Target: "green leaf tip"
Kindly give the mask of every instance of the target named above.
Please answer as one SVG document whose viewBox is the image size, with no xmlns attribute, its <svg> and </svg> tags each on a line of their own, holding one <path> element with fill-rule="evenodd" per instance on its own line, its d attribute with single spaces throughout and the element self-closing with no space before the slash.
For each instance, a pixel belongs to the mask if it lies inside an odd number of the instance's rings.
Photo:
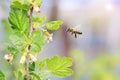
<svg viewBox="0 0 120 80">
<path fill-rule="evenodd" d="M 16 80 L 22 80 L 23 76 L 21 71 L 14 71 L 15 79 Z"/>
<path fill-rule="evenodd" d="M 46 19 L 46 16 L 41 16 L 43 17 L 33 17 L 33 21 L 32 19 L 33 23 L 33 27 L 36 28 L 42 27 L 42 26 Z"/>
<path fill-rule="evenodd" d="M 10 8 L 15 9 L 13 8 L 17 9 L 26 10 L 28 11 L 30 8 L 30 6 L 28 4 L 22 3 L 19 1 L 13 1 L 10 6 Z"/>
<path fill-rule="evenodd" d="M 57 21 L 53 21 L 46 23 L 46 28 L 49 30 L 55 30 L 59 29 L 59 28 L 63 23 L 63 22 L 59 20 Z"/>
<path fill-rule="evenodd" d="M 36 6 L 40 7 L 42 3 L 42 0 L 35 0 L 33 4 L 35 6 Z"/>
<path fill-rule="evenodd" d="M 41 80 L 39 76 L 40 75 L 35 74 L 37 73 L 31 72 L 30 74 L 33 80 Z"/>
</svg>

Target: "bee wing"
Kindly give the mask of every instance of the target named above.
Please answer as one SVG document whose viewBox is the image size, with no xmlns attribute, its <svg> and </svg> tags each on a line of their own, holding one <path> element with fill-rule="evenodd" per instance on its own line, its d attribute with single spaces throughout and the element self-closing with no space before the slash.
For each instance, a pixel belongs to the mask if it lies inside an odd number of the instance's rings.
<svg viewBox="0 0 120 80">
<path fill-rule="evenodd" d="M 79 24 L 80 25 L 76 25 L 75 28 L 78 29 L 82 26 Z"/>
</svg>

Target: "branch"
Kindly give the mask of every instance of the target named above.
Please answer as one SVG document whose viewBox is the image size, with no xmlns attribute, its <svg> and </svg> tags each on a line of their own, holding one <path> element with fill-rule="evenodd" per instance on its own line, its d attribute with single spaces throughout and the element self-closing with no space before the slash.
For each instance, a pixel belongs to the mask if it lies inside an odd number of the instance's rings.
<svg viewBox="0 0 120 80">
<path fill-rule="evenodd" d="M 30 76 L 29 72 L 30 74 L 29 68 L 30 60 L 30 56 L 29 56 L 31 48 L 31 46 L 32 45 L 28 44 L 27 49 L 26 62 L 26 76 L 27 80 L 31 80 Z M 30 4 L 30 10 L 29 23 L 30 28 L 29 35 L 31 35 L 33 31 L 32 18 L 33 10 L 33 6 L 34 5 Z"/>
<path fill-rule="evenodd" d="M 33 10 L 33 6 L 34 5 L 30 4 L 30 17 L 29 18 L 30 30 L 29 34 L 31 35 L 33 31 L 32 18 Z"/>
</svg>

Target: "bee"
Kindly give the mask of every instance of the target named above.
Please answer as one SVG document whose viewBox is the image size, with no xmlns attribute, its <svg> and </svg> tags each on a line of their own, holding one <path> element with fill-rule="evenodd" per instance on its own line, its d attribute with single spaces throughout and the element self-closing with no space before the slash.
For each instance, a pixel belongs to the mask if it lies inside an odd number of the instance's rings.
<svg viewBox="0 0 120 80">
<path fill-rule="evenodd" d="M 77 38 L 77 34 L 81 35 L 83 33 L 81 32 L 80 32 L 76 29 L 78 28 L 68 28 L 66 32 L 72 33 L 70 34 L 73 35 L 74 33 L 75 37 L 76 38 Z"/>
</svg>

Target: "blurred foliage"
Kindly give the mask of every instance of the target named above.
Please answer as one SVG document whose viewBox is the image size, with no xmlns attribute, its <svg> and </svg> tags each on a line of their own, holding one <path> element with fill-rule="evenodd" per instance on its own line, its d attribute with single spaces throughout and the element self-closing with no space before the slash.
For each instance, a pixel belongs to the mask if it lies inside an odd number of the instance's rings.
<svg viewBox="0 0 120 80">
<path fill-rule="evenodd" d="M 4 28 L 5 36 L 5 40 L 4 38 L 5 41 L 8 40 L 9 37 L 7 37 L 11 34 L 12 30 L 10 27 L 10 25 L 7 19 L 5 18 L 4 20 L 3 18 L 1 22 Z"/>
<path fill-rule="evenodd" d="M 96 58 L 91 59 L 87 58 L 88 57 L 84 54 L 86 53 L 78 50 L 73 50 L 72 48 L 71 53 L 71 57 L 72 57 L 74 61 L 74 65 L 73 67 L 74 71 L 75 71 L 73 76 L 73 80 L 85 80 L 83 79 L 88 80 L 120 80 L 120 76 L 119 72 L 117 72 L 118 71 L 120 70 L 120 55 L 110 54 L 105 53 L 96 57 Z M 116 72 L 116 68 L 117 70 Z"/>
<path fill-rule="evenodd" d="M 5 80 L 5 76 L 1 70 L 0 73 L 0 80 Z"/>
</svg>

